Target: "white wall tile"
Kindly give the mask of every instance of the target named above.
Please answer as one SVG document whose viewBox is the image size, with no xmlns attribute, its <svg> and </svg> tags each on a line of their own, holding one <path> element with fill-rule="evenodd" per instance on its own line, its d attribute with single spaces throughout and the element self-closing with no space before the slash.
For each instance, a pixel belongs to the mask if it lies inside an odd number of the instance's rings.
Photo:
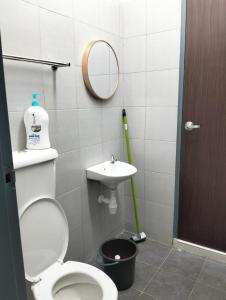
<svg viewBox="0 0 226 300">
<path fill-rule="evenodd" d="M 148 0 L 147 3 L 147 11 L 148 19 L 147 23 L 148 33 L 152 33 L 157 32 L 168 30 L 175 29 L 180 27 L 180 23 L 181 15 L 180 17 L 181 9 L 181 0 Z"/>
<path fill-rule="evenodd" d="M 173 207 L 174 203 L 174 193 L 175 181 L 175 177 L 172 175 L 167 174 L 150 172 L 146 172 L 145 175 L 145 200 L 164 205 L 167 205 Z"/>
<path fill-rule="evenodd" d="M 23 1 L 31 4 L 36 5 L 38 4 L 38 0 L 21 0 Z"/>
<path fill-rule="evenodd" d="M 80 145 L 81 147 L 85 147 L 101 143 L 101 109 L 80 109 L 78 113 L 79 115 L 79 127 Z"/>
<path fill-rule="evenodd" d="M 130 37 L 138 35 L 142 35 L 146 34 L 146 4 L 149 0 L 148 1 L 144 0 L 134 0 L 130 1 L 122 2 L 121 6 L 122 10 L 122 20 L 123 36 L 126 37 Z"/>
<path fill-rule="evenodd" d="M 65 259 L 65 261 L 83 261 L 84 259 L 84 243 L 82 227 L 80 227 L 75 230 L 70 230 L 70 227 L 69 230 L 69 243 Z"/>
<path fill-rule="evenodd" d="M 41 67 L 36 65 L 20 62 L 4 61 L 4 70 L 5 74 L 6 88 L 8 108 L 9 111 L 20 111 L 24 112 L 27 108 L 31 106 L 32 100 L 32 93 L 38 93 L 42 95 L 39 98 L 40 105 L 43 106 L 44 104 L 43 88 L 42 71 Z"/>
<path fill-rule="evenodd" d="M 14 151 L 18 150 L 22 150 L 25 148 L 26 142 L 26 134 L 23 117 L 24 116 L 23 112 L 9 112 L 9 118 L 10 130 L 12 149 Z"/>
<path fill-rule="evenodd" d="M 147 106 L 177 106 L 178 102 L 178 93 L 179 73 L 179 69 L 174 69 L 176 70 L 165 70 L 150 72 L 147 73 Z"/>
<path fill-rule="evenodd" d="M 76 88 L 77 78 L 77 71 L 75 67 L 71 66 L 70 68 L 58 68 L 57 72 L 53 72 L 50 67 L 43 67 L 43 79 L 45 99 L 45 107 L 48 109 L 72 109 L 77 107 L 77 92 Z"/>
<path fill-rule="evenodd" d="M 156 141 L 146 140 L 145 143 L 145 167 L 147 171 L 168 173 L 169 174 L 174 174 L 175 172 L 175 165 L 176 147 L 175 142 Z"/>
<path fill-rule="evenodd" d="M 59 152 L 61 153 L 70 151 L 74 149 L 78 149 L 79 147 L 79 143 L 78 122 L 78 115 L 77 110 L 58 110 L 60 111 L 56 111 L 55 122 L 55 127 L 56 145 Z"/>
<path fill-rule="evenodd" d="M 132 73 L 124 74 L 123 79 L 123 102 L 125 106 L 145 106 L 146 102 L 146 75 L 145 71 L 140 73 Z"/>
<path fill-rule="evenodd" d="M 100 20 L 100 0 L 74 0 L 74 16 L 79 20 L 88 24 L 96 26 L 99 26 Z"/>
<path fill-rule="evenodd" d="M 141 72 L 146 70 L 146 36 L 137 36 L 139 37 L 128 38 L 124 40 L 124 56 L 123 63 L 124 65 L 123 70 L 125 73 L 136 72 Z"/>
<path fill-rule="evenodd" d="M 52 148 L 56 148 L 57 147 L 56 144 L 56 138 L 55 134 L 56 130 L 56 111 L 54 110 L 48 110 L 47 112 L 49 116 L 49 130 L 50 144 Z"/>
<path fill-rule="evenodd" d="M 18 56 L 22 56 L 40 59 L 41 55 L 40 48 L 40 42 L 39 19 L 39 12 L 37 7 L 28 3 L 21 1 L 16 1 L 11 0 L 7 1 L 0 1 L 0 22 L 2 42 L 3 52 L 5 54 Z"/>
<path fill-rule="evenodd" d="M 87 189 L 87 185 L 82 186 L 82 208 L 83 230 L 83 235 L 87 237 L 84 240 L 84 255 L 86 260 L 87 260 L 96 255 L 98 248 L 103 241 L 104 237 L 104 213 L 105 207 L 97 202 L 98 197 L 100 192 L 100 184 L 94 181 L 90 181 Z"/>
<path fill-rule="evenodd" d="M 122 137 L 123 131 L 122 114 L 122 110 L 119 108 L 103 108 L 102 111 L 102 122 L 101 126 L 102 132 L 102 141 L 107 141 L 119 139 Z"/>
<path fill-rule="evenodd" d="M 59 196 L 63 194 L 80 186 L 81 180 L 80 158 L 80 154 L 79 150 L 75 150 L 75 151 L 68 152 L 61 154 L 57 160 L 56 169 L 56 195 Z"/>
<path fill-rule="evenodd" d="M 103 159 L 102 160 L 103 155 L 102 150 L 102 144 L 99 144 L 95 145 L 83 148 L 81 152 L 81 164 L 82 170 L 86 170 L 86 168 L 88 168 L 94 165 L 101 163 Z"/>
<path fill-rule="evenodd" d="M 41 46 L 42 58 L 46 60 L 57 61 L 65 63 L 71 62 L 73 65 L 74 61 L 74 29 L 73 20 L 64 16 L 42 9 L 40 9 L 41 41 Z"/>
<path fill-rule="evenodd" d="M 58 197 L 57 200 L 59 201 L 63 208 L 65 212 L 69 225 L 70 230 L 74 231 L 75 230 L 82 226 L 82 212 L 81 193 L 81 189 L 79 186 L 78 188 L 64 194 Z"/>
<path fill-rule="evenodd" d="M 100 3 L 100 27 L 106 31 L 119 35 L 119 5 L 118 1 L 101 0 Z"/>
<path fill-rule="evenodd" d="M 152 219 L 154 223 L 155 222 L 159 222 L 160 221 L 166 224 L 170 224 L 172 222 L 173 212 L 172 208 L 168 206 L 157 203 L 147 201 L 145 204 L 146 210 L 147 208 L 146 212 L 148 212 L 148 218 Z"/>
<path fill-rule="evenodd" d="M 38 3 L 40 6 L 41 7 L 54 12 L 67 16 L 72 17 L 73 15 L 73 0 L 63 0 L 65 1 L 57 0 L 38 0 Z"/>
<path fill-rule="evenodd" d="M 177 108 L 175 107 L 148 107 L 146 110 L 146 118 L 145 137 L 146 139 L 159 140 L 172 141 L 176 141 L 177 127 Z"/>
<path fill-rule="evenodd" d="M 179 30 L 173 30 L 171 31 L 163 32 L 149 35 L 147 39 L 147 65 L 148 71 L 157 70 L 168 69 L 179 68 L 179 64 L 180 42 L 180 34 Z"/>
<path fill-rule="evenodd" d="M 145 231 L 147 231 L 147 234 L 151 236 L 152 239 L 156 240 L 168 245 L 171 245 L 172 241 L 173 229 L 173 208 L 163 205 L 146 201 L 145 204 Z"/>
</svg>

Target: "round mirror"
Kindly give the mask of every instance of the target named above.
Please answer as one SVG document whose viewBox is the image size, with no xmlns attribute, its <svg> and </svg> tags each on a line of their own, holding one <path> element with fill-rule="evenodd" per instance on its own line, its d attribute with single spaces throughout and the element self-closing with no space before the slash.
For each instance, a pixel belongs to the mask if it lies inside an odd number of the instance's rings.
<svg viewBox="0 0 226 300">
<path fill-rule="evenodd" d="M 86 48 L 83 55 L 82 68 L 83 74 L 83 78 L 86 86 L 89 91 L 95 98 L 105 100 L 110 99 L 115 93 L 117 89 L 119 80 L 119 69 L 118 60 L 115 52 L 111 45 L 107 42 L 103 40 L 95 40 L 90 43 Z"/>
</svg>

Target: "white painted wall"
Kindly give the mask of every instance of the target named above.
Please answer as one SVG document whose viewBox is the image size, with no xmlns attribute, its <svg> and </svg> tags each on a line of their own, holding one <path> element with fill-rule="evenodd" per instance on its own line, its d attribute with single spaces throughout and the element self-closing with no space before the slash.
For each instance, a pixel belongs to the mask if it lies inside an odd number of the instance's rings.
<svg viewBox="0 0 226 300">
<path fill-rule="evenodd" d="M 139 172 L 135 179 L 138 202 L 143 228 L 150 237 L 164 243 L 170 244 L 172 240 L 174 200 L 175 167 L 176 145 L 177 110 L 178 98 L 179 62 L 180 36 L 181 0 L 129 0 L 121 2 L 121 10 L 123 45 L 123 104 L 127 110 L 134 163 L 138 168 Z M 134 230 L 132 203 L 129 183 L 125 189 L 127 204 L 130 208 L 127 212 L 125 218 L 127 230 Z"/>
</svg>

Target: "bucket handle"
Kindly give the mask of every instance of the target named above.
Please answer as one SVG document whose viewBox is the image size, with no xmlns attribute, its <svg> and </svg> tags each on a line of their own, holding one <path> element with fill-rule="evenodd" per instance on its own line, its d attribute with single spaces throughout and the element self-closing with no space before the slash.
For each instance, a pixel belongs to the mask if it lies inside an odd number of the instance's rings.
<svg viewBox="0 0 226 300">
<path fill-rule="evenodd" d="M 103 263 L 101 260 L 101 256 L 99 252 L 98 253 L 96 259 L 97 265 L 104 267 L 113 266 L 114 266 L 118 264 L 119 264 L 119 262 L 107 263 Z"/>
</svg>

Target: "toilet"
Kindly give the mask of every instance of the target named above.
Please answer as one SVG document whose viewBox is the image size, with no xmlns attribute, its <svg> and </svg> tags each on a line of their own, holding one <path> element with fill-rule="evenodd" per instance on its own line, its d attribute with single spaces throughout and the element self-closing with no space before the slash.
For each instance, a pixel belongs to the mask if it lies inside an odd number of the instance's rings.
<svg viewBox="0 0 226 300">
<path fill-rule="evenodd" d="M 19 152 L 13 152 L 13 162 L 16 175 L 16 185 L 19 214 L 22 245 L 26 279 L 32 283 L 31 289 L 36 300 L 118 300 L 118 292 L 116 287 L 112 280 L 103 272 L 97 268 L 87 264 L 74 261 L 64 261 L 68 246 L 69 240 L 69 231 L 67 219 L 62 207 L 55 199 L 56 175 L 56 165 L 55 161 L 58 156 L 56 149 L 47 149 L 43 150 L 26 150 Z"/>
</svg>

